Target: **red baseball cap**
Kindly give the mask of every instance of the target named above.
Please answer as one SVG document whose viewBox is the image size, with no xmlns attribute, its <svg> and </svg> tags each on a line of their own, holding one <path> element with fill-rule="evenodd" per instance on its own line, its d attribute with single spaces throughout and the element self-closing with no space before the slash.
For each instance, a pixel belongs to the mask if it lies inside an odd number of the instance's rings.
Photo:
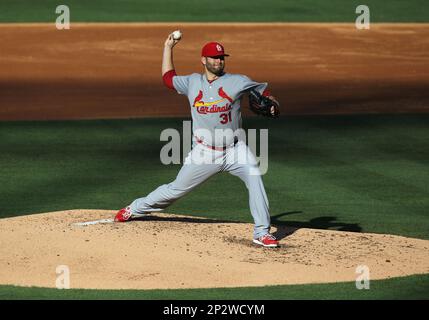
<svg viewBox="0 0 429 320">
<path fill-rule="evenodd" d="M 225 54 L 223 45 L 217 42 L 208 42 L 202 49 L 202 53 L 200 54 L 204 57 L 209 57 L 226 56 L 230 56 L 227 54 Z"/>
</svg>

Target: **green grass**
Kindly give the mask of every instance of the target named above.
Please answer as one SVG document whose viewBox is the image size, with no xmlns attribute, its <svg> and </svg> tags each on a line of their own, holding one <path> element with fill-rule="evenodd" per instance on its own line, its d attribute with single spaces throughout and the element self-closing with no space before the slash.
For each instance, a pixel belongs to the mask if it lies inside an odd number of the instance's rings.
<svg viewBox="0 0 429 320">
<path fill-rule="evenodd" d="M 401 299 L 406 300 L 429 299 L 429 275 L 421 275 L 383 280 L 374 280 L 370 282 L 370 289 L 364 289 L 358 290 L 354 282 L 327 284 L 276 286 L 240 288 L 200 289 L 176 290 L 82 290 L 74 289 L 64 290 L 41 288 L 29 288 L 9 286 L 0 286 L 0 300 L 15 299 L 89 299 L 93 300 L 100 299 L 123 299 L 178 300 L 238 300 L 242 299 L 251 300 L 307 299 L 316 300 L 344 300 Z"/>
<path fill-rule="evenodd" d="M 429 165 L 429 115 L 361 115 L 357 116 L 319 116 L 285 117 L 275 120 L 256 118 L 244 119 L 246 128 L 269 128 L 269 171 L 263 178 L 270 202 L 272 221 L 276 225 L 394 234 L 429 239 Z M 168 127 L 181 129 L 182 119 L 135 119 L 126 120 L 63 121 L 51 122 L 0 122 L 0 217 L 9 217 L 40 212 L 78 208 L 99 209 L 118 209 L 138 197 L 143 196 L 161 184 L 173 181 L 181 165 L 161 165 L 158 152 L 165 142 L 158 141 L 161 131 Z M 61 291 L 53 289 L 0 286 L 0 299 L 255 299 L 380 299 L 429 299 L 429 274 L 410 277 L 371 282 L 371 290 L 357 290 L 353 283 L 224 289 L 112 291 L 106 290 L 73 290 Z M 251 222 L 247 191 L 239 179 L 224 173 L 216 176 L 170 207 L 167 211 L 219 219 Z M 213 192 L 220 192 L 222 196 L 212 197 Z"/>
<path fill-rule="evenodd" d="M 160 1 L 156 0 L 68 0 L 64 4 L 68 5 L 71 11 L 71 22 L 135 22 L 140 21 L 147 22 L 162 21 L 166 22 L 175 21 L 206 22 L 210 21 L 217 22 L 316 22 L 354 22 L 357 16 L 354 9 L 363 2 L 356 0 L 331 0 L 327 1 L 311 0 L 294 1 L 290 0 L 268 0 L 264 1 L 252 0 L 221 0 L 217 1 L 205 0 L 189 0 L 185 1 L 167 0 Z M 391 0 L 387 2 L 383 0 L 369 0 L 364 3 L 369 6 L 371 14 L 371 22 L 429 22 L 429 3 L 425 0 Z M 1 0 L 0 5 L 0 22 L 55 22 L 57 15 L 54 11 L 58 5 L 64 3 L 53 0 Z"/>
<path fill-rule="evenodd" d="M 272 121 L 259 118 L 244 119 L 248 128 L 269 128 L 269 170 L 263 178 L 269 199 L 273 224 L 301 227 L 394 234 L 429 239 L 429 147 L 429 115 L 414 115 L 375 116 L 327 116 L 287 117 Z M 174 180 L 181 165 L 161 165 L 158 154 L 165 142 L 158 141 L 161 131 L 168 127 L 181 129 L 182 119 L 142 119 L 136 120 L 61 121 L 57 122 L 0 122 L 0 197 L 0 218 L 35 213 L 78 208 L 97 209 L 117 209 L 148 193 L 160 185 Z M 168 212 L 239 221 L 252 222 L 248 206 L 248 194 L 244 184 L 237 178 L 223 172 L 215 176 L 169 208 Z M 213 192 L 220 193 L 219 197 L 213 197 Z"/>
</svg>

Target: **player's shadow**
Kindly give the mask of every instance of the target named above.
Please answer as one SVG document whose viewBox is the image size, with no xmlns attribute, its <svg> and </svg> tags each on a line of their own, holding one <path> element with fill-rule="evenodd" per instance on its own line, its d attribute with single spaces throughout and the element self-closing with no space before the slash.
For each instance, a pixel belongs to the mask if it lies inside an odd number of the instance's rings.
<svg viewBox="0 0 429 320">
<path fill-rule="evenodd" d="M 358 224 L 352 223 L 346 223 L 338 222 L 336 217 L 332 216 L 323 216 L 312 219 L 308 221 L 281 221 L 280 218 L 289 215 L 302 213 L 302 211 L 292 211 L 278 214 L 278 215 L 271 216 L 271 224 L 276 227 L 276 230 L 273 234 L 276 238 L 280 240 L 292 234 L 301 228 L 318 229 L 355 232 L 361 232 L 362 228 Z M 134 221 L 148 221 L 171 222 L 198 223 L 206 224 L 227 223 L 246 223 L 241 221 L 223 220 L 207 218 L 174 216 L 169 216 L 165 217 L 149 214 L 148 215 L 140 218 L 134 219 Z"/>
<path fill-rule="evenodd" d="M 149 214 L 146 216 L 134 219 L 132 220 L 135 221 L 150 221 L 169 222 L 173 222 L 194 223 L 202 223 L 206 224 L 211 223 L 243 223 L 243 222 L 227 220 L 223 220 L 207 218 L 201 218 L 184 217 L 176 216 L 178 217 L 171 216 L 165 217 L 157 216 L 156 214 L 152 215 L 153 214 Z"/>
<path fill-rule="evenodd" d="M 323 216 L 312 219 L 308 221 L 281 221 L 280 218 L 289 215 L 295 214 L 302 213 L 302 211 L 292 211 L 290 212 L 285 212 L 271 217 L 271 223 L 278 229 L 272 234 L 279 240 L 284 238 L 292 234 L 301 228 L 318 229 L 355 232 L 361 232 L 362 228 L 358 224 L 354 223 L 348 223 L 338 222 L 336 217 L 332 216 Z"/>
</svg>

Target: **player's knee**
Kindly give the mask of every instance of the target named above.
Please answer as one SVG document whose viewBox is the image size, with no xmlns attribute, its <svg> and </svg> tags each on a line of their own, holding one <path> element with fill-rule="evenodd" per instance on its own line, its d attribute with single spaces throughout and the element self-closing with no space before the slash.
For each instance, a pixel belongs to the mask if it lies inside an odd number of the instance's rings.
<svg viewBox="0 0 429 320">
<path fill-rule="evenodd" d="M 261 172 L 257 164 L 249 164 L 245 166 L 244 170 L 247 177 L 255 177 L 253 176 L 259 177 L 261 176 Z"/>
</svg>

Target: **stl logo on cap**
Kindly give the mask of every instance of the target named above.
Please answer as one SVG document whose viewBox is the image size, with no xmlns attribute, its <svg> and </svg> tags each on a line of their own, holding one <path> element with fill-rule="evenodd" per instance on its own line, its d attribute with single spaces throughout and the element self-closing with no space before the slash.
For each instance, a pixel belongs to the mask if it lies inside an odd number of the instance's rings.
<svg viewBox="0 0 429 320">
<path fill-rule="evenodd" d="M 224 56 L 228 56 L 230 55 L 226 54 L 225 55 L 224 48 L 220 43 L 216 42 L 209 42 L 211 43 L 207 43 L 202 49 L 202 54 L 200 54 L 204 57 L 209 57 Z"/>
</svg>

